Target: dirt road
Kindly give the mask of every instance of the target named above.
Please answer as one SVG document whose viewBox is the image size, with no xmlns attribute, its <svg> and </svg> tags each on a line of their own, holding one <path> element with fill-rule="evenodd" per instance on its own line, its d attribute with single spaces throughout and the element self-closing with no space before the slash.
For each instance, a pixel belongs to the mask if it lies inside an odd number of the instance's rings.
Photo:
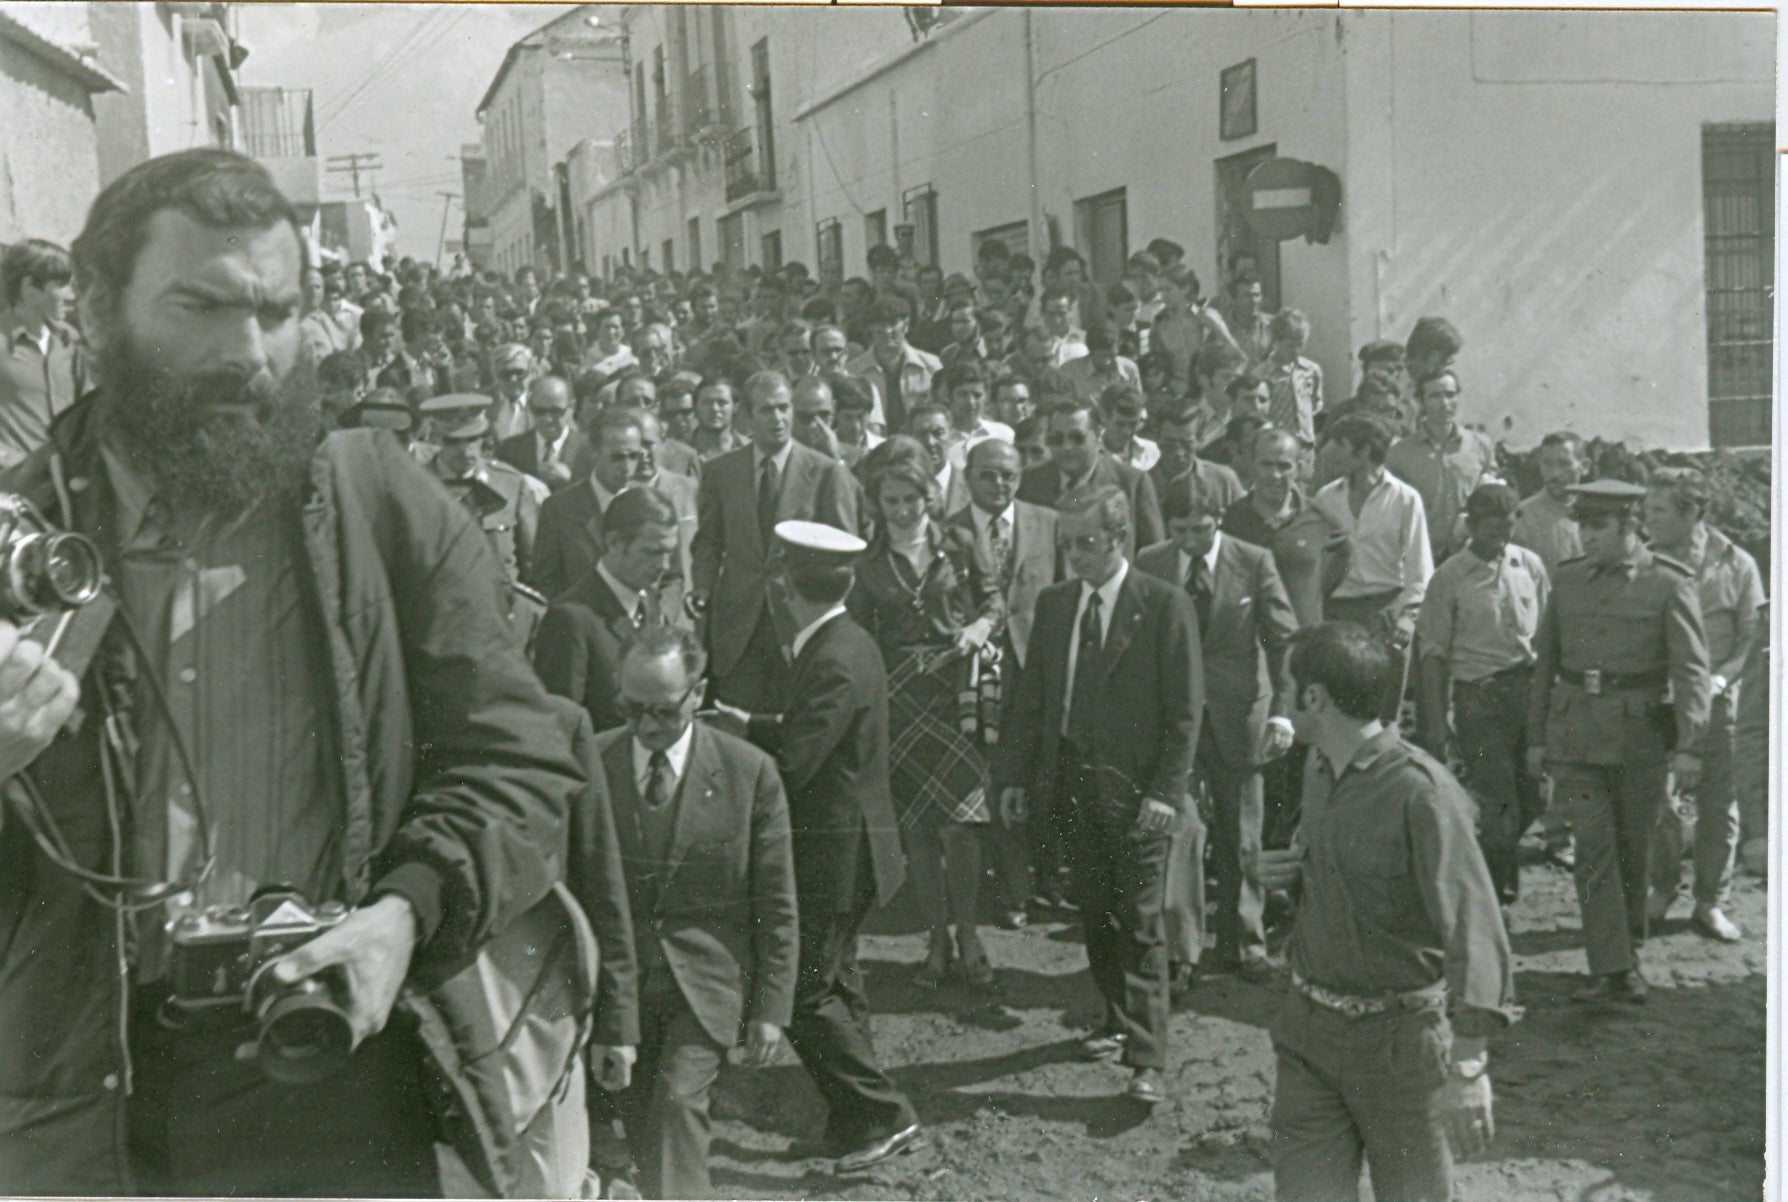
<svg viewBox="0 0 1788 1202">
<path fill-rule="evenodd" d="M 1207 980 L 1172 1021 L 1171 1101 L 1150 1115 L 1118 1095 L 1126 1078 L 1121 1069 L 1075 1061 L 1071 1042 L 1094 1019 L 1096 1002 L 1074 927 L 1048 924 L 1017 933 L 993 930 L 987 938 L 1009 1009 L 989 1013 L 954 986 L 923 992 L 906 980 L 924 952 L 920 935 L 867 936 L 863 955 L 880 1054 L 912 1097 L 929 1132 L 926 1145 L 855 1181 L 833 1177 L 826 1161 L 801 1158 L 789 1146 L 820 1131 L 823 1111 L 802 1070 L 790 1063 L 753 1073 L 728 1069 L 716 1098 L 715 1189 L 733 1197 L 937 1199 L 1267 1199 L 1272 1195 L 1264 1132 L 1274 1064 L 1265 1030 L 1278 996 L 1230 977 Z M 1542 864 L 1524 869 L 1524 896 L 1511 921 L 1525 1021 L 1496 1041 L 1493 1066 L 1499 1132 L 1489 1153 L 1459 1170 L 1464 1202 L 1759 1199 L 1765 1170 L 1765 892 L 1760 882 L 1741 879 L 1730 913 L 1748 932 L 1739 946 L 1717 945 L 1688 929 L 1686 900 L 1643 954 L 1654 992 L 1646 1008 L 1595 1011 L 1568 1001 L 1584 970 L 1577 913 L 1568 873 Z"/>
</svg>

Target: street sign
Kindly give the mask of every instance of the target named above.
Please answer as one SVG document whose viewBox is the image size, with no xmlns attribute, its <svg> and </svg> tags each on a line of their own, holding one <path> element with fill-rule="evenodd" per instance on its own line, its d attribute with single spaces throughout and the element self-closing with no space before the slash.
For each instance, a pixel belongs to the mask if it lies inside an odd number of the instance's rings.
<svg viewBox="0 0 1788 1202">
<path fill-rule="evenodd" d="M 1339 205 L 1339 181 L 1333 173 L 1322 167 L 1295 159 L 1281 157 L 1268 160 L 1249 173 L 1244 185 L 1246 204 L 1243 215 L 1250 228 L 1261 236 L 1281 241 L 1302 235 L 1312 241 L 1325 242 L 1332 228 Z"/>
</svg>

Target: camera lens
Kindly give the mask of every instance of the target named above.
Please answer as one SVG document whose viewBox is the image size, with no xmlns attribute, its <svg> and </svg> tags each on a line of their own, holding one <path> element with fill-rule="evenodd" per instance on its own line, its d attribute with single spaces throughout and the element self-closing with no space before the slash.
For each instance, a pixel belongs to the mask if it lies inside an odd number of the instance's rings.
<svg viewBox="0 0 1788 1202">
<path fill-rule="evenodd" d="M 268 1078 L 286 1084 L 306 1084 L 321 1080 L 341 1069 L 356 1046 L 351 1022 L 324 982 L 313 977 L 288 986 L 267 987 L 257 1011 L 260 1027 L 258 1062 Z"/>
<path fill-rule="evenodd" d="M 22 535 L 5 550 L 3 589 L 7 606 L 24 615 L 77 608 L 93 600 L 99 593 L 102 580 L 101 560 L 96 546 L 83 535 L 64 533 Z"/>
</svg>

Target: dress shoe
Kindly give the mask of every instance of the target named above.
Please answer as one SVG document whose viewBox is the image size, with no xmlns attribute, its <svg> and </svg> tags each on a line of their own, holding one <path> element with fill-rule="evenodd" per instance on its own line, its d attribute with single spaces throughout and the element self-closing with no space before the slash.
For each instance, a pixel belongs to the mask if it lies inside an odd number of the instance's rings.
<svg viewBox="0 0 1788 1202">
<path fill-rule="evenodd" d="M 1199 976 L 1198 965 L 1181 962 L 1175 962 L 1170 965 L 1169 980 L 1169 992 L 1170 1002 L 1177 1003 L 1184 1001 L 1195 987 Z"/>
<path fill-rule="evenodd" d="M 1160 1070 L 1151 1068 L 1137 1068 L 1126 1090 L 1126 1096 L 1133 1100 L 1152 1107 L 1166 1100 L 1166 1095 Z"/>
<path fill-rule="evenodd" d="M 992 987 L 995 982 L 994 973 L 985 950 L 974 930 L 970 928 L 959 928 L 956 937 L 956 949 L 959 963 L 966 981 L 971 987 L 984 990 Z"/>
<path fill-rule="evenodd" d="M 914 982 L 924 988 L 938 988 L 949 969 L 952 961 L 952 946 L 948 930 L 942 927 L 931 930 L 927 957 L 915 973 Z"/>
<path fill-rule="evenodd" d="M 915 1121 L 904 1129 L 872 1141 L 857 1148 L 840 1157 L 835 1164 L 835 1172 L 842 1174 L 860 1173 L 894 1156 L 915 1146 L 921 1136 L 921 1125 Z"/>
<path fill-rule="evenodd" d="M 1573 1001 L 1585 1003 L 1624 1003 L 1644 1004 L 1649 994 L 1648 984 L 1637 968 L 1629 971 L 1604 975 L 1594 978 L 1589 986 L 1572 994 Z"/>
<path fill-rule="evenodd" d="M 1242 959 L 1236 969 L 1237 976 L 1246 983 L 1261 987 L 1271 987 L 1279 985 L 1282 980 L 1282 972 L 1265 956 L 1251 956 Z"/>
<path fill-rule="evenodd" d="M 1692 924 L 1698 931 L 1716 940 L 1727 943 L 1738 943 L 1742 938 L 1742 931 L 1738 926 L 1725 916 L 1718 906 L 1703 904 L 1697 904 L 1693 911 Z"/>
<path fill-rule="evenodd" d="M 1000 927 L 1009 930 L 1022 930 L 1027 928 L 1029 923 L 1029 916 L 1024 909 L 1011 909 L 1003 912 L 1000 919 Z"/>
<path fill-rule="evenodd" d="M 1108 1061 L 1117 1059 L 1124 1052 L 1125 1036 L 1121 1033 L 1100 1033 L 1084 1039 L 1079 1046 L 1080 1055 L 1084 1059 L 1092 1061 Z"/>
</svg>

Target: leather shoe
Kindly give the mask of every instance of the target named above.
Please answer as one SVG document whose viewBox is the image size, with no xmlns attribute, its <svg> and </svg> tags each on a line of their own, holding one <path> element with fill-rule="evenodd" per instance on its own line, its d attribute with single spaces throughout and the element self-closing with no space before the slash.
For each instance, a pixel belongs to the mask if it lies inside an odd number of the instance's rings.
<svg viewBox="0 0 1788 1202">
<path fill-rule="evenodd" d="M 1649 987 L 1642 974 L 1635 970 L 1604 975 L 1595 978 L 1590 985 L 1572 995 L 1572 1001 L 1586 1003 L 1620 1003 L 1644 1004 L 1648 997 Z"/>
<path fill-rule="evenodd" d="M 916 1121 L 905 1128 L 892 1134 L 870 1142 L 843 1155 L 836 1162 L 835 1171 L 841 1174 L 850 1174 L 864 1171 L 914 1146 L 920 1138 L 921 1125 Z"/>
<path fill-rule="evenodd" d="M 1009 930 L 1023 930 L 1028 926 L 1029 917 L 1024 909 L 1012 909 L 1004 912 L 1001 917 L 1000 924 L 1002 928 Z"/>
<path fill-rule="evenodd" d="M 1084 1039 L 1078 1047 L 1083 1059 L 1094 1061 L 1108 1061 L 1117 1059 L 1123 1053 L 1126 1037 L 1120 1033 L 1100 1033 Z"/>
<path fill-rule="evenodd" d="M 1237 976 L 1246 983 L 1262 987 L 1274 986 L 1280 983 L 1280 971 L 1264 956 L 1250 956 L 1242 959 L 1236 969 Z"/>
<path fill-rule="evenodd" d="M 1700 932 L 1716 940 L 1727 943 L 1738 943 L 1742 938 L 1742 931 L 1738 926 L 1725 916 L 1718 906 L 1697 904 L 1693 912 L 1692 925 Z"/>
<path fill-rule="evenodd" d="M 1167 1100 L 1160 1070 L 1151 1068 L 1137 1068 L 1126 1090 L 1126 1095 L 1131 1099 L 1152 1107 Z"/>
</svg>

